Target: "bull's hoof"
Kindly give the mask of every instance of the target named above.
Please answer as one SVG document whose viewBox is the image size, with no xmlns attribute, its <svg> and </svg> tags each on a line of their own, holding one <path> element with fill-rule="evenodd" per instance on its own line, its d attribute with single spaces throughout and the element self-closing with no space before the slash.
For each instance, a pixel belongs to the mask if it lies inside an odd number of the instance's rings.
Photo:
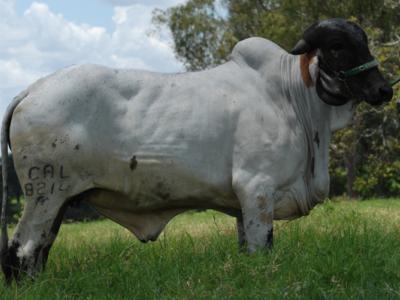
<svg viewBox="0 0 400 300">
<path fill-rule="evenodd" d="M 1 262 L 2 270 L 4 274 L 5 280 L 8 285 L 12 283 L 13 277 L 16 281 L 20 281 L 21 265 L 19 259 L 16 254 L 19 247 L 19 243 L 13 243 L 8 249 L 6 248 L 2 250 L 1 255 Z"/>
<path fill-rule="evenodd" d="M 1 265 L 5 280 L 6 284 L 9 285 L 11 284 L 12 280 L 12 269 L 9 262 L 10 260 L 9 256 L 9 252 L 7 248 L 1 252 Z"/>
</svg>

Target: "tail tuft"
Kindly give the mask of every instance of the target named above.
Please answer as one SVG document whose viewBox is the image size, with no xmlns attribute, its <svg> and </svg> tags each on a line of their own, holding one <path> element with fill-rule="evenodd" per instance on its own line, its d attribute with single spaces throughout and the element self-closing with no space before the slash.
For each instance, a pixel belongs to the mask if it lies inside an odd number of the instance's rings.
<svg viewBox="0 0 400 300">
<path fill-rule="evenodd" d="M 0 252 L 2 257 L 6 254 L 8 247 L 7 219 L 6 218 L 6 209 L 8 197 L 8 156 L 9 134 L 9 130 L 13 113 L 18 104 L 28 95 L 28 91 L 24 91 L 16 97 L 13 100 L 8 106 L 3 119 L 1 130 L 1 153 L 2 165 L 3 187 L 3 196 L 1 206 L 1 215 L 0 219 L 1 225 L 1 239 Z"/>
</svg>

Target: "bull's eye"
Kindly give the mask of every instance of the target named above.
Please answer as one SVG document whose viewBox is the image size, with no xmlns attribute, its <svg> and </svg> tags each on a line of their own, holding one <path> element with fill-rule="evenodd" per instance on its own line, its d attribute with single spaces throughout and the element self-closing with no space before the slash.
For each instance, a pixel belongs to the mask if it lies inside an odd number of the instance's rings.
<svg viewBox="0 0 400 300">
<path fill-rule="evenodd" d="M 340 43 L 336 43 L 334 44 L 329 48 L 333 51 L 338 52 L 339 52 L 339 51 L 344 49 L 344 45 Z"/>
<path fill-rule="evenodd" d="M 331 54 L 333 58 L 337 59 L 343 51 L 344 49 L 344 45 L 340 43 L 336 43 L 332 45 L 331 44 L 330 50 L 330 54 Z"/>
</svg>

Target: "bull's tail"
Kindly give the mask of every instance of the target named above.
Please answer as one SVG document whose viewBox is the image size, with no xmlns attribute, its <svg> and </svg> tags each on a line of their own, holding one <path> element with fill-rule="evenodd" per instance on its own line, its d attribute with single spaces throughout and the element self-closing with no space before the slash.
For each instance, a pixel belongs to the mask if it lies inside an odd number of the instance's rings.
<svg viewBox="0 0 400 300">
<path fill-rule="evenodd" d="M 24 92 L 14 98 L 7 108 L 7 109 L 3 118 L 1 130 L 1 151 L 2 167 L 3 189 L 3 195 L 1 207 L 1 244 L 0 248 L 2 260 L 6 254 L 8 249 L 8 237 L 7 228 L 6 209 L 8 197 L 8 154 L 9 134 L 9 130 L 12 117 L 14 110 L 19 103 L 28 95 L 28 91 L 24 91 Z"/>
</svg>

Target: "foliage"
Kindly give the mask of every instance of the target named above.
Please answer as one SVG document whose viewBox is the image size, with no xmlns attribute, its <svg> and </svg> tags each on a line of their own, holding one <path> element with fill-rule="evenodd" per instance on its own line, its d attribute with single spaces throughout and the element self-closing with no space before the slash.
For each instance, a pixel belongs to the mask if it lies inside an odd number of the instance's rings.
<svg viewBox="0 0 400 300">
<path fill-rule="evenodd" d="M 225 25 L 227 25 L 221 16 L 219 16 L 214 4 L 214 0 L 192 0 L 185 5 L 181 5 L 171 9 L 171 12 L 165 13 L 161 10 L 155 10 L 153 19 L 156 24 L 161 24 L 168 23 L 173 35 L 177 57 L 182 61 L 189 70 L 196 70 L 211 66 L 222 61 L 229 53 L 232 44 L 230 32 Z"/>
<path fill-rule="evenodd" d="M 328 202 L 315 208 L 309 216 L 288 222 L 276 222 L 274 249 L 269 253 L 243 254 L 238 252 L 234 218 L 210 211 L 194 214 L 184 214 L 175 218 L 158 241 L 148 244 L 139 243 L 127 230 L 108 220 L 86 223 L 64 224 L 50 254 L 46 268 L 36 281 L 26 280 L 18 285 L 13 284 L 10 288 L 0 284 L 0 299 L 205 299 L 397 299 L 400 292 L 399 284 L 400 276 L 400 233 L 398 229 L 400 210 L 400 200 Z"/>
<path fill-rule="evenodd" d="M 360 24 L 366 31 L 370 39 L 371 50 L 381 63 L 382 72 L 390 78 L 400 74 L 400 2 L 396 0 L 351 0 L 347 1 L 331 0 L 219 0 L 189 0 L 186 4 L 175 6 L 164 11 L 158 10 L 154 12 L 154 23 L 159 26 L 167 25 L 172 33 L 177 57 L 185 64 L 188 70 L 199 70 L 224 62 L 236 42 L 251 36 L 261 36 L 271 39 L 287 50 L 291 49 L 307 26 L 320 19 L 336 17 L 347 18 Z M 330 168 L 332 183 L 332 193 L 336 195 L 346 193 L 353 197 L 358 196 L 367 197 L 375 195 L 386 196 L 399 195 L 400 176 L 396 168 L 400 163 L 399 152 L 400 147 L 398 115 L 396 105 L 394 101 L 389 105 L 380 108 L 360 104 L 354 117 L 354 123 L 352 127 L 344 129 L 336 134 L 332 144 Z M 397 87 L 394 99 L 400 99 L 400 91 Z"/>
</svg>

